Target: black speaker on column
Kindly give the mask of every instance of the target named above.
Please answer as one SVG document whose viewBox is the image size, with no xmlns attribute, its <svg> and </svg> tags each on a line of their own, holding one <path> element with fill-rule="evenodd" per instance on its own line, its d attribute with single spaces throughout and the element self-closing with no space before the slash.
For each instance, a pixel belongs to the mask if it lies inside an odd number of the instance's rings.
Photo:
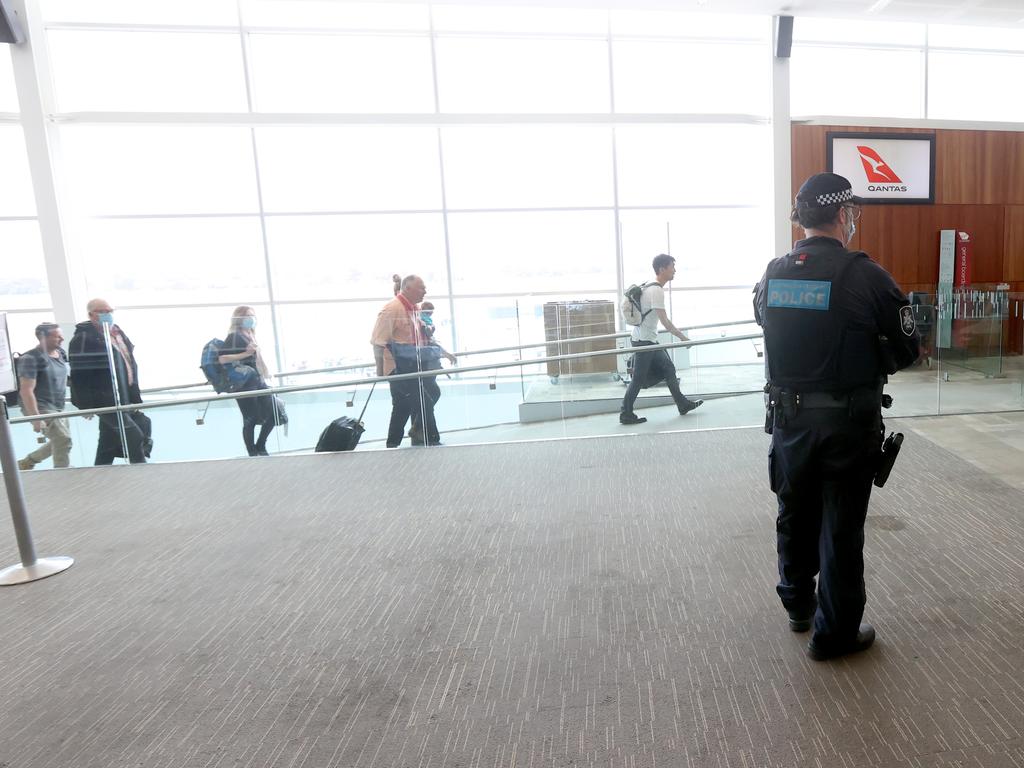
<svg viewBox="0 0 1024 768">
<path fill-rule="evenodd" d="M 9 0 L 0 0 L 0 43 L 20 44 L 25 41 L 24 33 L 19 19 L 10 4 Z"/>
<path fill-rule="evenodd" d="M 775 16 L 774 32 L 775 54 L 776 58 L 789 58 L 791 55 L 793 28 L 793 24 L 794 20 L 793 16 Z"/>
</svg>

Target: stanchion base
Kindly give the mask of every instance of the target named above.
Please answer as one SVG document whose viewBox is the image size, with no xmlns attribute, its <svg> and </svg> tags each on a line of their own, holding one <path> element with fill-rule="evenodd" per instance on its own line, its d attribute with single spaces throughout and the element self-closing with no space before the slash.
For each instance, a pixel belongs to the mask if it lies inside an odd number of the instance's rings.
<svg viewBox="0 0 1024 768">
<path fill-rule="evenodd" d="M 36 581 L 61 572 L 69 568 L 74 562 L 74 558 L 63 556 L 39 558 L 36 563 L 30 566 L 20 564 L 0 570 L 0 586 L 9 586 Z"/>
</svg>

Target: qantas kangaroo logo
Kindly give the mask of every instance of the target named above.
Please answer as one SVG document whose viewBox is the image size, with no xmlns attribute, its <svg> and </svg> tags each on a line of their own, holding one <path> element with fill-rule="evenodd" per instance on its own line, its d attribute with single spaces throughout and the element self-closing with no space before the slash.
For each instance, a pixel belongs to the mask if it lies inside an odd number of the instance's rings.
<svg viewBox="0 0 1024 768">
<path fill-rule="evenodd" d="M 874 149 L 867 146 L 857 146 L 867 179 L 869 183 L 896 184 L 901 184 L 902 180 L 885 162 Z"/>
</svg>

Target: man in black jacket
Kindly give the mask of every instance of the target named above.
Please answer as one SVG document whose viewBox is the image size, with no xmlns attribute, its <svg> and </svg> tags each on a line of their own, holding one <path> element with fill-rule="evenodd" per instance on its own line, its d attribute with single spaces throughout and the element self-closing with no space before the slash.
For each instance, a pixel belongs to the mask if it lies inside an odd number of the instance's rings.
<svg viewBox="0 0 1024 768">
<path fill-rule="evenodd" d="M 69 348 L 71 375 L 71 400 L 81 410 L 141 403 L 137 364 L 133 354 L 134 346 L 123 331 L 113 322 L 113 309 L 105 299 L 92 299 L 87 306 L 89 320 L 77 324 Z M 99 415 L 100 426 L 95 465 L 112 464 L 114 457 L 127 455 L 130 463 L 144 463 L 152 447 L 150 419 L 139 410 Z"/>
</svg>

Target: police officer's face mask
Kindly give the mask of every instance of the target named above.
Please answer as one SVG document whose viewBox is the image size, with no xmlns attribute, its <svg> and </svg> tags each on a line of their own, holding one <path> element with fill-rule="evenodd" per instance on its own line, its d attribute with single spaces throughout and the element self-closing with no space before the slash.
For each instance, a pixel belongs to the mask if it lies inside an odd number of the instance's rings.
<svg viewBox="0 0 1024 768">
<path fill-rule="evenodd" d="M 860 211 L 852 207 L 846 205 L 843 209 L 846 222 L 844 228 L 845 241 L 843 245 L 848 245 L 856 232 L 856 220 Z"/>
</svg>

